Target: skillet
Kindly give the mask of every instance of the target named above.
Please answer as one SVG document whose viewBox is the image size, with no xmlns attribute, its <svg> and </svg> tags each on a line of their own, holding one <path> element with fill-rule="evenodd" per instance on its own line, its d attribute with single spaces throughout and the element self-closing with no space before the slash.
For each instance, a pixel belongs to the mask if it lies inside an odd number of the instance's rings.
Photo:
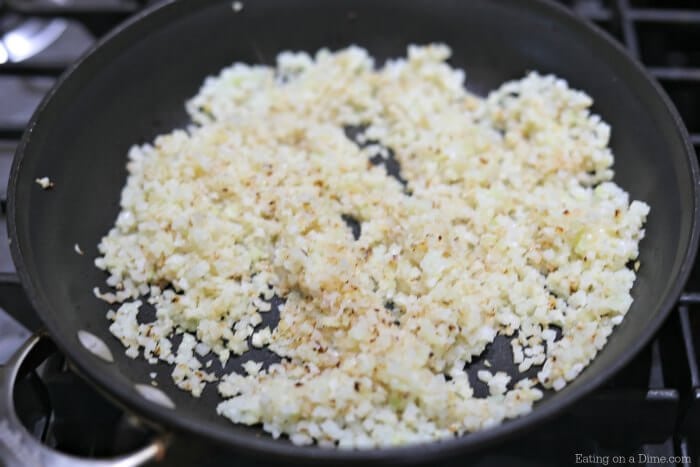
<svg viewBox="0 0 700 467">
<path fill-rule="evenodd" d="M 17 150 L 8 191 L 8 226 L 12 253 L 22 285 L 52 339 L 78 372 L 112 399 L 159 429 L 195 434 L 265 459 L 324 463 L 423 462 L 480 449 L 542 423 L 600 385 L 639 352 L 659 328 L 678 297 L 693 264 L 698 240 L 698 165 L 681 120 L 664 92 L 624 50 L 606 35 L 549 0 L 439 0 L 249 0 L 238 13 L 227 0 L 170 0 L 135 16 L 109 34 L 63 76 L 36 111 Z M 445 42 L 453 48 L 452 65 L 467 70 L 467 88 L 482 95 L 507 80 L 522 77 L 529 69 L 558 75 L 595 98 L 594 111 L 612 126 L 616 181 L 634 199 L 645 200 L 651 207 L 640 255 L 642 266 L 632 292 L 635 303 L 591 365 L 561 392 L 547 394 L 529 414 L 496 427 L 443 442 L 394 448 L 354 451 L 295 446 L 285 440 L 274 440 L 257 427 L 238 426 L 215 414 L 218 397 L 212 385 L 199 400 L 175 388 L 165 367 L 158 370 L 158 391 L 143 392 L 155 367 L 126 357 L 120 344 L 109 332 L 105 314 L 110 306 L 94 298 L 92 287 L 104 285 L 105 274 L 93 266 L 97 242 L 109 230 L 119 210 L 119 196 L 126 179 L 126 154 L 129 147 L 188 123 L 183 102 L 196 93 L 204 78 L 235 61 L 272 64 L 278 51 L 334 49 L 357 43 L 379 59 L 404 55 L 407 43 Z M 515 375 L 507 346 L 492 345 L 488 352 L 494 366 Z M 34 338 L 5 370 L 4 386 L 11 384 L 24 356 L 43 339 Z M 164 447 L 160 440 L 126 459 L 131 466 L 157 454 Z M 59 455 L 35 446 L 46 465 L 62 465 Z M 111 350 L 111 363 L 89 351 L 101 342 Z M 6 388 L 0 402 L 9 406 L 6 421 L 17 422 L 11 410 L 11 391 Z M 56 184 L 52 190 L 42 190 L 34 180 L 47 175 Z M 232 361 L 226 370 L 237 370 L 241 359 Z M 86 253 L 78 256 L 72 247 L 78 243 Z M 254 356 L 264 360 L 272 357 L 261 353 Z"/>
</svg>

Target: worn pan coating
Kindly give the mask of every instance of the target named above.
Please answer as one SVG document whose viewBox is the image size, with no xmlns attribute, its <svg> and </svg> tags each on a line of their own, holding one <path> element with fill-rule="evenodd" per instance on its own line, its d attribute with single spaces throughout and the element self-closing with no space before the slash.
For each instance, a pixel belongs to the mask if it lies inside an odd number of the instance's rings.
<svg viewBox="0 0 700 467">
<path fill-rule="evenodd" d="M 537 424 L 566 408 L 615 373 L 648 342 L 675 302 L 688 275 L 696 250 L 698 210 L 698 166 L 681 120 L 660 87 L 615 42 L 560 7 L 545 1 L 491 0 L 335 0 L 248 0 L 242 12 L 234 13 L 230 1 L 204 0 L 200 1 L 172 1 L 132 18 L 106 38 L 62 78 L 37 111 L 21 142 L 12 169 L 9 191 L 9 230 L 13 255 L 23 286 L 49 332 L 78 369 L 107 394 L 142 417 L 169 429 L 192 432 L 245 451 L 259 453 L 269 458 L 340 463 L 354 461 L 422 461 L 479 448 Z M 559 75 L 595 98 L 594 110 L 613 126 L 612 146 L 616 157 L 616 181 L 635 199 L 645 200 L 651 205 L 632 308 L 603 351 L 575 381 L 559 393 L 547 395 L 530 414 L 497 427 L 444 442 L 382 450 L 351 451 L 294 446 L 286 440 L 273 440 L 258 428 L 234 425 L 214 412 L 218 399 L 213 385 L 197 400 L 174 387 L 165 368 L 157 368 L 159 385 L 177 406 L 174 410 L 147 401 L 134 388 L 134 383 L 148 383 L 152 365 L 125 357 L 120 344 L 109 333 L 104 315 L 109 306 L 93 297 L 92 287 L 102 285 L 106 275 L 93 266 L 97 243 L 114 222 L 125 177 L 126 150 L 134 143 L 150 140 L 156 135 L 187 124 L 183 101 L 195 94 L 204 77 L 235 61 L 271 63 L 279 50 L 335 48 L 358 43 L 379 58 L 403 55 L 407 44 L 432 42 L 443 41 L 454 49 L 453 64 L 466 70 L 469 89 L 483 93 L 530 70 Z M 102 338 L 113 351 L 114 363 L 102 362 L 78 343 L 78 330 L 86 330 Z M 33 180 L 48 175 L 55 183 L 54 190 L 42 191 Z M 492 361 L 509 361 L 507 347 L 494 348 Z M 86 256 L 77 255 L 73 248 L 78 242 Z"/>
</svg>

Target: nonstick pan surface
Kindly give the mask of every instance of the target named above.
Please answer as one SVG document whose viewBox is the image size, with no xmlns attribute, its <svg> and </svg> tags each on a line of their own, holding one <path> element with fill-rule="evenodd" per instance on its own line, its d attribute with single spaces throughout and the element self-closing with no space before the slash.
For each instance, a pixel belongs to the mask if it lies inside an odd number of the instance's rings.
<svg viewBox="0 0 700 467">
<path fill-rule="evenodd" d="M 169 1 L 126 22 L 104 40 L 62 78 L 37 111 L 19 147 L 12 170 L 9 192 L 9 231 L 13 256 L 23 285 L 48 331 L 80 372 L 119 403 L 164 428 L 194 433 L 245 451 L 263 454 L 267 458 L 341 463 L 358 461 L 428 461 L 440 456 L 477 449 L 551 417 L 594 388 L 619 369 L 644 346 L 666 317 L 687 278 L 697 246 L 698 166 L 683 125 L 663 91 L 615 42 L 558 6 L 544 1 L 492 0 L 335 0 L 249 0 L 240 13 L 234 11 L 229 0 Z M 130 146 L 187 124 L 184 101 L 195 94 L 204 78 L 235 61 L 272 64 L 279 50 L 316 50 L 322 47 L 338 48 L 357 43 L 379 59 L 404 55 L 407 43 L 446 42 L 453 50 L 452 65 L 466 69 L 468 89 L 482 94 L 531 70 L 558 75 L 595 98 L 594 111 L 612 126 L 612 147 L 616 157 L 614 180 L 635 198 L 649 202 L 651 210 L 641 248 L 641 267 L 633 291 L 634 302 L 627 316 L 592 364 L 562 392 L 548 394 L 528 415 L 484 431 L 443 442 L 389 449 L 351 451 L 295 446 L 285 440 L 274 440 L 258 428 L 235 425 L 215 413 L 218 397 L 212 384 L 198 400 L 174 387 L 167 368 L 126 357 L 120 344 L 108 331 L 107 304 L 95 298 L 91 288 L 104 285 L 105 274 L 93 266 L 98 241 L 113 224 L 126 174 L 126 153 Z M 109 364 L 85 350 L 77 337 L 81 329 L 100 337 L 110 348 L 115 360 Z M 135 388 L 135 384 L 149 384 L 149 372 L 156 371 L 158 386 L 173 402 L 175 409 L 149 402 Z M 489 348 L 489 358 L 495 366 L 509 369 L 510 349 L 497 343 Z M 53 190 L 42 190 L 33 180 L 47 175 L 56 184 Z M 74 252 L 76 242 L 86 253 L 82 257 Z M 273 358 L 259 350 L 256 358 Z M 238 368 L 241 358 L 226 368 Z"/>
</svg>

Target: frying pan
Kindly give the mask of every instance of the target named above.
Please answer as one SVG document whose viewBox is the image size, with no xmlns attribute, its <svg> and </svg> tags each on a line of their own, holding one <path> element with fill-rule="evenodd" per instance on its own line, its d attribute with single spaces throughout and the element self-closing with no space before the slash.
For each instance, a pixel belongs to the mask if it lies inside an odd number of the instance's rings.
<svg viewBox="0 0 700 467">
<path fill-rule="evenodd" d="M 18 149 L 11 172 L 8 219 L 12 253 L 23 287 L 53 340 L 82 375 L 110 397 L 145 420 L 167 430 L 192 433 L 268 459 L 333 463 L 433 461 L 440 457 L 478 449 L 538 424 L 566 408 L 619 370 L 649 341 L 675 302 L 691 268 L 698 238 L 698 165 L 680 118 L 659 86 L 612 39 L 549 1 L 487 0 L 335 0 L 248 0 L 242 12 L 235 12 L 229 0 L 169 1 L 134 17 L 116 29 L 62 77 L 35 113 Z M 272 64 L 276 53 L 286 49 L 314 51 L 321 47 L 339 48 L 356 43 L 379 59 L 403 55 L 407 43 L 445 42 L 453 48 L 452 64 L 467 71 L 467 87 L 480 95 L 531 70 L 556 74 L 595 98 L 594 110 L 613 126 L 612 147 L 616 156 L 615 181 L 632 195 L 652 205 L 641 250 L 642 266 L 632 292 L 635 301 L 628 314 L 590 366 L 562 392 L 548 393 L 530 414 L 484 431 L 441 442 L 388 449 L 346 450 L 295 446 L 283 439 L 273 440 L 257 427 L 234 425 L 214 412 L 219 398 L 211 385 L 199 400 L 175 388 L 165 368 L 156 367 L 159 393 L 140 391 L 154 368 L 142 360 L 127 359 L 118 341 L 109 334 L 105 313 L 110 307 L 93 296 L 92 287 L 104 284 L 105 274 L 93 266 L 97 243 L 113 223 L 119 208 L 119 195 L 126 178 L 126 152 L 131 145 L 188 123 L 183 102 L 196 93 L 204 78 L 235 61 Z M 490 350 L 493 365 L 516 374 L 508 365 L 509 349 L 494 344 Z M 102 343 L 110 349 L 113 361 L 106 361 L 90 351 Z M 53 190 L 42 190 L 34 180 L 47 175 L 56 184 Z M 77 242 L 87 254 L 80 256 L 73 249 Z M 231 362 L 226 370 L 236 370 L 241 359 Z M 261 352 L 256 358 L 271 359 Z"/>
</svg>

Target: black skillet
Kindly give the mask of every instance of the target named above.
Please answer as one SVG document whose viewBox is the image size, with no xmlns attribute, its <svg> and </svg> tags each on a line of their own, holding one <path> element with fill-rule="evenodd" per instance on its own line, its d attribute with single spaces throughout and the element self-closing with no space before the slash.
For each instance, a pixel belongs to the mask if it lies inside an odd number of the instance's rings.
<svg viewBox="0 0 700 467">
<path fill-rule="evenodd" d="M 168 430 L 191 432 L 240 450 L 275 460 L 322 461 L 326 463 L 432 461 L 440 457 L 478 449 L 533 426 L 558 413 L 615 373 L 649 341 L 675 302 L 688 275 L 696 251 L 698 211 L 698 166 L 681 120 L 661 89 L 621 47 L 600 32 L 549 1 L 487 0 L 332 0 L 247 0 L 241 12 L 235 12 L 229 0 L 171 1 L 134 17 L 113 31 L 61 79 L 33 116 L 15 157 L 9 188 L 9 232 L 13 256 L 21 281 L 52 339 L 84 377 L 140 417 Z M 380 59 L 403 55 L 407 43 L 447 42 L 454 50 L 451 63 L 466 70 L 469 89 L 482 94 L 509 79 L 521 77 L 528 70 L 557 74 L 595 98 L 594 110 L 612 125 L 616 180 L 635 199 L 645 200 L 651 205 L 632 308 L 603 351 L 571 385 L 539 402 L 532 413 L 487 430 L 443 442 L 397 448 L 354 451 L 295 446 L 284 440 L 274 440 L 255 427 L 234 425 L 214 412 L 218 399 L 213 386 L 199 400 L 175 389 L 165 368 L 157 368 L 159 387 L 175 408 L 152 402 L 135 389 L 135 384 L 149 383 L 152 367 L 141 360 L 130 360 L 108 330 L 104 315 L 109 306 L 93 297 L 91 289 L 104 283 L 105 275 L 93 266 L 98 241 L 114 222 L 125 177 L 126 151 L 133 144 L 187 124 L 183 101 L 195 94 L 204 77 L 235 61 L 271 64 L 277 52 L 287 49 L 312 51 L 358 44 Z M 78 337 L 81 330 L 99 337 L 111 350 L 114 360 L 108 363 L 87 350 Z M 492 346 L 492 360 L 508 368 L 508 347 Z M 52 190 L 42 190 L 34 180 L 47 175 L 56 184 Z M 73 249 L 77 242 L 87 254 L 80 256 Z"/>
</svg>

